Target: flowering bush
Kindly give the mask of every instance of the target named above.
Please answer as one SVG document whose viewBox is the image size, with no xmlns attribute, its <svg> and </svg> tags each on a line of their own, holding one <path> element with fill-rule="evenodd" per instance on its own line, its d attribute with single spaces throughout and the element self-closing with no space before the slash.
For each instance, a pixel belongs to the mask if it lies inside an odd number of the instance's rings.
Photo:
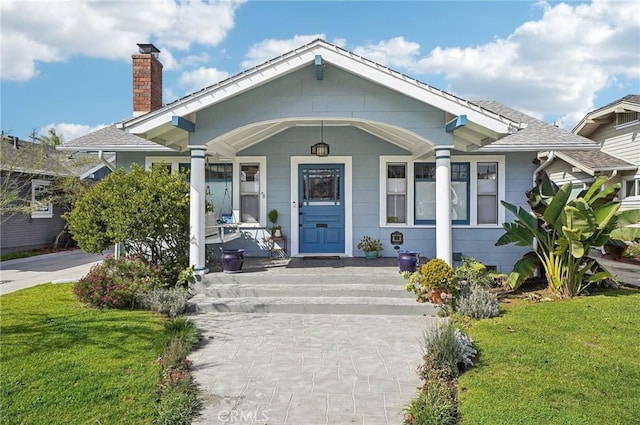
<svg viewBox="0 0 640 425">
<path fill-rule="evenodd" d="M 134 306 L 137 294 L 148 291 L 159 286 L 160 280 L 158 270 L 139 259 L 117 259 L 109 255 L 103 262 L 92 267 L 88 274 L 78 281 L 74 286 L 74 293 L 80 301 L 95 307 L 120 308 Z"/>
</svg>

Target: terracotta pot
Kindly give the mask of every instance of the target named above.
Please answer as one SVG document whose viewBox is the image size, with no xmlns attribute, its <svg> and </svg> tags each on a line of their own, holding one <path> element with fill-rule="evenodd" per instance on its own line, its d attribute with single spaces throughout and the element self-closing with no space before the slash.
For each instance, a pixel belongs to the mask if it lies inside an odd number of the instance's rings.
<svg viewBox="0 0 640 425">
<path fill-rule="evenodd" d="M 435 289 L 430 292 L 429 297 L 429 301 L 434 304 L 443 304 L 443 301 L 441 295 L 443 294 L 447 294 L 450 292 L 446 289 Z"/>
</svg>

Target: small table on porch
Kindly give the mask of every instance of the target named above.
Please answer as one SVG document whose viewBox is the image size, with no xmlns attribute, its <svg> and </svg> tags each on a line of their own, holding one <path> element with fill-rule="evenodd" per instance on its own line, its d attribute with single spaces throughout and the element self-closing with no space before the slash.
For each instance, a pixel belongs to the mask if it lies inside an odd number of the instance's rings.
<svg viewBox="0 0 640 425">
<path fill-rule="evenodd" d="M 276 256 L 280 258 L 288 258 L 287 249 L 287 240 L 286 236 L 276 237 L 271 236 L 268 240 L 268 248 L 269 258 Z"/>
</svg>

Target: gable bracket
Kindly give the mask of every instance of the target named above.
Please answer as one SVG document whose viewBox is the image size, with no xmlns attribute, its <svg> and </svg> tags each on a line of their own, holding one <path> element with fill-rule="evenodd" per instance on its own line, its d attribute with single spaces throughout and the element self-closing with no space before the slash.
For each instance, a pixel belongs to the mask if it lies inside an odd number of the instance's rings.
<svg viewBox="0 0 640 425">
<path fill-rule="evenodd" d="M 319 80 L 323 80 L 323 69 L 324 67 L 322 57 L 321 55 L 316 55 L 315 57 L 315 61 L 316 79 Z"/>
<path fill-rule="evenodd" d="M 195 123 L 192 122 L 186 119 L 179 116 L 173 116 L 172 119 L 172 125 L 175 127 L 179 128 L 188 132 L 191 133 L 195 132 Z"/>
<path fill-rule="evenodd" d="M 466 125 L 467 123 L 467 116 L 465 115 L 459 115 L 459 116 L 446 123 L 446 132 L 451 133 L 455 130 Z"/>
</svg>

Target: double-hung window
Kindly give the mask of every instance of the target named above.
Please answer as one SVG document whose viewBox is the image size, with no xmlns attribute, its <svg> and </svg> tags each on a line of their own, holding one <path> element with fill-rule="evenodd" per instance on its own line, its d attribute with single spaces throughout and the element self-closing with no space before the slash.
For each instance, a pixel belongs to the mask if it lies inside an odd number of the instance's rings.
<svg viewBox="0 0 640 425">
<path fill-rule="evenodd" d="M 31 218 L 53 218 L 53 205 L 49 200 L 51 181 L 34 179 L 32 182 L 32 209 Z"/>
<path fill-rule="evenodd" d="M 505 186 L 504 177 L 505 160 L 503 156 L 453 156 L 450 165 L 450 179 L 451 219 L 453 225 L 488 226 L 499 226 L 504 220 L 504 214 L 499 203 L 504 197 Z M 428 226 L 436 224 L 436 162 L 412 162 L 409 157 L 381 156 L 380 170 L 384 180 L 380 182 L 381 195 L 380 199 L 381 225 L 391 226 L 398 225 Z"/>
<path fill-rule="evenodd" d="M 436 212 L 436 167 L 435 163 L 416 163 L 414 167 L 415 185 L 415 224 L 435 224 Z M 469 224 L 469 199 L 470 165 L 468 162 L 462 163 L 452 162 L 450 166 L 451 176 L 450 194 L 451 198 L 451 216 L 453 224 Z"/>
<path fill-rule="evenodd" d="M 623 179 L 623 185 L 621 193 L 622 193 L 622 199 L 633 197 L 640 197 L 640 178 L 633 179 Z"/>
</svg>

